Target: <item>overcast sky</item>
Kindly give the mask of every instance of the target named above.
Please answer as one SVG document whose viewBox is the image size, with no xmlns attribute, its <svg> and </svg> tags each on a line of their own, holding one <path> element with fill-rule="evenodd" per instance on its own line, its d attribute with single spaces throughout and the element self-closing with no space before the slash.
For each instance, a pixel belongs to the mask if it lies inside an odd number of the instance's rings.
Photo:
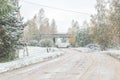
<svg viewBox="0 0 120 80">
<path fill-rule="evenodd" d="M 43 8 L 45 11 L 46 18 L 47 16 L 50 20 L 54 18 L 56 21 L 56 23 L 58 27 L 58 32 L 60 33 L 64 32 L 64 33 L 68 31 L 66 30 L 70 27 L 71 23 L 71 22 L 73 19 L 78 21 L 81 26 L 82 24 L 82 22 L 86 20 L 89 21 L 90 17 L 90 15 L 83 14 L 71 12 L 67 12 L 59 10 L 48 8 L 41 6 L 39 6 L 41 5 L 45 5 L 48 6 L 62 9 L 75 11 L 83 13 L 94 14 L 95 12 L 95 8 L 94 8 L 96 1 L 94 0 L 20 0 L 21 10 L 21 14 L 25 21 L 32 18 L 34 15 L 38 13 L 41 8 Z M 27 1 L 39 4 L 41 4 L 39 5 L 32 4 L 31 4 L 27 2 L 25 1 Z"/>
</svg>

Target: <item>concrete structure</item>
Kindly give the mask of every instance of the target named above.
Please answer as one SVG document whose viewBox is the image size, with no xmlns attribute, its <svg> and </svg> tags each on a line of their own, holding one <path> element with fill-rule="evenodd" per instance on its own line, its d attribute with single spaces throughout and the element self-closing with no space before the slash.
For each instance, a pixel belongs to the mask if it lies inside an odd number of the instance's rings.
<svg viewBox="0 0 120 80">
<path fill-rule="evenodd" d="M 70 34 L 40 34 L 40 38 L 70 38 Z"/>
<path fill-rule="evenodd" d="M 70 38 L 70 34 L 40 34 L 40 39 L 42 39 L 49 38 L 53 40 L 54 46 L 55 46 L 57 39 L 58 38 Z"/>
</svg>

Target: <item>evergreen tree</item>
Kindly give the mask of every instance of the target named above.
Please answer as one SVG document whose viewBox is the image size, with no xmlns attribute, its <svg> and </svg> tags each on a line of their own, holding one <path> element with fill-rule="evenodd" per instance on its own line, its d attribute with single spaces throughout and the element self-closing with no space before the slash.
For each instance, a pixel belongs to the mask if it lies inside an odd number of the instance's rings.
<svg viewBox="0 0 120 80">
<path fill-rule="evenodd" d="M 14 6 L 11 5 L 11 2 L 14 0 L 0 0 L 0 19 L 5 17 L 7 15 L 12 11 L 14 10 Z"/>
<path fill-rule="evenodd" d="M 23 29 L 23 25 L 21 21 L 18 17 L 18 15 L 17 17 L 19 10 L 19 6 L 18 8 L 17 3 L 18 5 L 17 0 L 13 0 L 8 4 L 14 6 L 14 11 L 10 12 L 8 15 L 4 15 L 0 20 L 0 42 L 1 40 L 0 47 L 0 56 L 1 60 L 3 58 L 7 58 L 5 59 L 11 60 L 15 58 L 16 56 L 16 51 L 19 47 L 21 36 L 22 38 Z M 6 1 L 8 0 L 4 0 Z"/>
<path fill-rule="evenodd" d="M 90 43 L 92 43 L 90 36 L 90 31 L 88 23 L 85 21 L 84 21 L 81 29 L 79 29 L 79 32 L 78 30 L 76 41 L 78 46 L 82 46 L 83 47 Z"/>
</svg>

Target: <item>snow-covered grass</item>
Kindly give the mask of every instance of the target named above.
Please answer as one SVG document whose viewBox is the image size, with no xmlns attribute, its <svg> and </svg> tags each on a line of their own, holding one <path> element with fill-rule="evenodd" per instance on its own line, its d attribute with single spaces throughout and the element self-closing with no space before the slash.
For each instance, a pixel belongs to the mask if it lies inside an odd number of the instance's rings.
<svg viewBox="0 0 120 80">
<path fill-rule="evenodd" d="M 113 57 L 120 60 L 120 50 L 110 49 L 105 51 L 101 51 L 88 48 L 84 47 L 80 47 L 78 48 L 73 48 L 76 50 L 80 52 L 86 52 L 84 53 L 88 52 L 87 53 L 95 52 L 100 53 L 104 53 Z"/>
<path fill-rule="evenodd" d="M 119 60 L 120 60 L 120 50 L 116 50 L 110 49 L 106 51 L 104 51 L 104 52 L 109 55 Z"/>
<path fill-rule="evenodd" d="M 13 61 L 2 63 L 0 63 L 0 73 L 15 69 L 30 65 L 36 63 L 41 62 L 47 60 L 51 58 L 55 58 L 63 54 L 65 52 L 58 50 L 60 49 L 55 48 L 51 48 L 50 52 L 48 53 L 46 48 L 36 47 L 31 47 L 29 46 L 28 48 L 29 56 L 26 56 L 22 53 L 25 51 L 21 50 L 19 52 L 19 58 Z"/>
<path fill-rule="evenodd" d="M 88 52 L 86 53 L 93 52 L 98 52 L 98 50 L 96 50 L 84 47 L 79 47 L 77 48 L 73 48 L 76 50 L 80 52 L 86 52 L 84 53 Z"/>
</svg>

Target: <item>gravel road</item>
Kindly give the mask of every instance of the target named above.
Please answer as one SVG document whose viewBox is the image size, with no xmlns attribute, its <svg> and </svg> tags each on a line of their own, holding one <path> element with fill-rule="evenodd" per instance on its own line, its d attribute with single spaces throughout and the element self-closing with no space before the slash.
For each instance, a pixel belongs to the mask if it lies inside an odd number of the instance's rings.
<svg viewBox="0 0 120 80">
<path fill-rule="evenodd" d="M 19 69 L 4 73 L 0 74 L 0 80 L 120 80 L 120 62 L 113 58 L 104 54 L 94 53 L 83 53 L 76 51 L 72 49 L 63 49 L 65 52 L 65 54 L 58 58 L 50 60 L 45 62 L 39 63 L 32 65 Z"/>
</svg>

